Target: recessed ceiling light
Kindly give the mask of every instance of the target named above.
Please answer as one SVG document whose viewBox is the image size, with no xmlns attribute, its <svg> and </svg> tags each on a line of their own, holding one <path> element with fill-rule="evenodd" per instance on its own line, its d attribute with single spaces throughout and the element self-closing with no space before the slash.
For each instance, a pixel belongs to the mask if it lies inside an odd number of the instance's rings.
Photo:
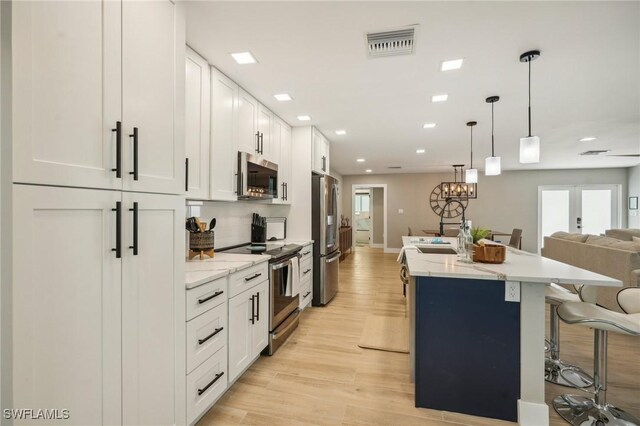
<svg viewBox="0 0 640 426">
<path fill-rule="evenodd" d="M 436 123 L 427 123 L 423 124 L 423 126 L 424 129 L 433 128 L 436 126 Z"/>
<path fill-rule="evenodd" d="M 596 137 L 585 137 L 579 140 L 581 142 L 586 142 L 596 140 Z"/>
<path fill-rule="evenodd" d="M 355 161 L 360 162 L 365 162 L 365 159 L 363 158 L 359 158 Z"/>
<path fill-rule="evenodd" d="M 448 99 L 448 95 L 446 94 L 440 94 L 438 95 L 433 95 L 432 98 L 432 102 L 443 102 L 447 100 Z"/>
<path fill-rule="evenodd" d="M 239 64 L 249 64 L 256 63 L 257 61 L 253 55 L 249 52 L 240 52 L 236 53 L 231 53 L 231 55 L 235 61 Z"/>
<path fill-rule="evenodd" d="M 366 169 L 365 171 L 366 173 L 370 173 L 373 171 L 370 169 Z"/>
<path fill-rule="evenodd" d="M 311 117 L 307 115 L 301 115 L 297 116 L 297 119 L 301 121 L 310 121 L 311 119 Z"/>
<path fill-rule="evenodd" d="M 455 60 L 451 60 L 443 61 L 441 65 L 441 71 L 447 71 L 459 69 L 461 68 L 463 61 L 463 59 L 453 59 Z"/>
<path fill-rule="evenodd" d="M 292 99 L 292 97 L 288 94 L 285 93 L 281 94 L 277 94 L 273 96 L 279 101 L 291 101 Z"/>
<path fill-rule="evenodd" d="M 416 152 L 418 154 L 423 154 L 427 151 L 424 149 L 417 149 Z"/>
<path fill-rule="evenodd" d="M 346 130 L 337 130 L 335 131 L 336 135 L 346 135 Z"/>
</svg>

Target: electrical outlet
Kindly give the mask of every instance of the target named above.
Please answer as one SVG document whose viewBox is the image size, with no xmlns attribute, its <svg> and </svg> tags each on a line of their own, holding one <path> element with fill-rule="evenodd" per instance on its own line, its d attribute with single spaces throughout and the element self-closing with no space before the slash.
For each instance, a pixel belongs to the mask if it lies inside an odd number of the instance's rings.
<svg viewBox="0 0 640 426">
<path fill-rule="evenodd" d="M 512 302 L 520 302 L 520 282 L 512 281 L 505 281 L 505 301 Z"/>
</svg>

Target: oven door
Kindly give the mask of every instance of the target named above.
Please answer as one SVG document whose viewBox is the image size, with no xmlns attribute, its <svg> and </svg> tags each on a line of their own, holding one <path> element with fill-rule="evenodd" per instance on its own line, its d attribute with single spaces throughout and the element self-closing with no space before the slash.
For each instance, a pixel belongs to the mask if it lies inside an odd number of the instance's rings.
<svg viewBox="0 0 640 426">
<path fill-rule="evenodd" d="M 293 258 L 300 258 L 298 253 L 287 258 L 278 261 L 270 265 L 270 290 L 271 294 L 270 307 L 270 332 L 274 331 L 288 316 L 298 308 L 299 302 L 299 295 L 289 296 L 285 296 L 287 281 L 292 269 L 291 262 Z"/>
</svg>

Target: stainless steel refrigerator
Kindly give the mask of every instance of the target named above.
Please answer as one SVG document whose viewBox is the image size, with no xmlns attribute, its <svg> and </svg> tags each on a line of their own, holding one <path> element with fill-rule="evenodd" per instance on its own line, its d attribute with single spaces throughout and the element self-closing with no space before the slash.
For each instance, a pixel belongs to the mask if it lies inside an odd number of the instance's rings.
<svg viewBox="0 0 640 426">
<path fill-rule="evenodd" d="M 338 267 L 340 254 L 338 235 L 339 219 L 337 215 L 338 181 L 333 177 L 326 175 L 313 175 L 312 180 L 312 235 L 314 242 L 314 269 L 313 294 L 312 305 L 319 306 L 327 304 L 337 294 L 339 283 L 339 276 Z"/>
</svg>

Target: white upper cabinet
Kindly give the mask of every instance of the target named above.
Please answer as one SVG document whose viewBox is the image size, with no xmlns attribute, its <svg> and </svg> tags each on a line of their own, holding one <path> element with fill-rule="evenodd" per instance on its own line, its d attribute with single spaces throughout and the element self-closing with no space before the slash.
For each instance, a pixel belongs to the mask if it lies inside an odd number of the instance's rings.
<svg viewBox="0 0 640 426">
<path fill-rule="evenodd" d="M 216 69 L 211 67 L 211 156 L 210 179 L 210 195 L 212 200 L 220 200 L 233 201 L 237 200 L 237 159 L 238 151 L 237 128 L 238 85 Z"/>
<path fill-rule="evenodd" d="M 271 131 L 273 118 L 273 113 L 261 104 L 258 104 L 258 121 L 259 143 L 259 155 L 270 161 L 275 162 L 272 153 L 272 147 L 271 143 L 272 137 Z"/>
<path fill-rule="evenodd" d="M 185 69 L 184 58 L 185 44 L 181 9 L 169 0 L 159 1 L 123 1 L 122 6 L 122 49 L 123 65 L 122 69 L 123 117 L 124 132 L 123 136 L 124 168 L 124 190 L 180 194 L 185 193 L 185 159 L 183 127 L 184 123 L 184 95 Z"/>
<path fill-rule="evenodd" d="M 312 171 L 321 174 L 329 174 L 330 166 L 329 162 L 330 152 L 329 141 L 314 127 L 312 137 Z"/>
<path fill-rule="evenodd" d="M 14 212 L 13 267 L 13 392 L 13 407 L 58 407 L 70 410 L 71 419 L 55 421 L 60 424 L 121 424 L 121 361 L 121 275 L 122 259 L 117 259 L 112 249 L 116 246 L 116 212 L 112 211 L 121 200 L 122 192 L 69 188 L 57 188 L 27 185 L 13 185 Z"/>
<path fill-rule="evenodd" d="M 121 3 L 108 1 L 76 2 L 21 2 L 14 2 L 12 7 L 13 67 L 13 181 L 18 182 L 115 189 L 122 188 L 122 179 L 116 178 L 116 134 L 112 130 L 121 119 Z"/>
<path fill-rule="evenodd" d="M 185 115 L 185 146 L 188 163 L 188 185 L 187 198 L 209 199 L 210 134 L 210 89 L 211 83 L 210 68 L 206 60 L 188 47 L 186 56 Z"/>
<path fill-rule="evenodd" d="M 278 198 L 274 200 L 274 204 L 291 204 L 292 184 L 292 160 L 291 149 L 292 151 L 291 127 L 279 119 L 275 117 L 274 122 L 277 132 L 272 132 L 273 136 L 277 134 L 277 140 L 274 136 L 273 143 L 279 144 L 278 162 L 278 177 L 279 181 L 278 192 Z"/>
<path fill-rule="evenodd" d="M 259 137 L 257 121 L 258 119 L 258 101 L 242 89 L 239 89 L 238 104 L 238 150 L 244 152 L 251 154 L 259 154 Z"/>
<path fill-rule="evenodd" d="M 147 2 L 124 1 L 60 2 L 16 2 L 13 8 L 13 70 L 14 182 L 30 183 L 180 194 L 184 193 L 185 165 L 183 132 L 184 100 L 184 24 L 182 8 L 168 0 Z"/>
</svg>

